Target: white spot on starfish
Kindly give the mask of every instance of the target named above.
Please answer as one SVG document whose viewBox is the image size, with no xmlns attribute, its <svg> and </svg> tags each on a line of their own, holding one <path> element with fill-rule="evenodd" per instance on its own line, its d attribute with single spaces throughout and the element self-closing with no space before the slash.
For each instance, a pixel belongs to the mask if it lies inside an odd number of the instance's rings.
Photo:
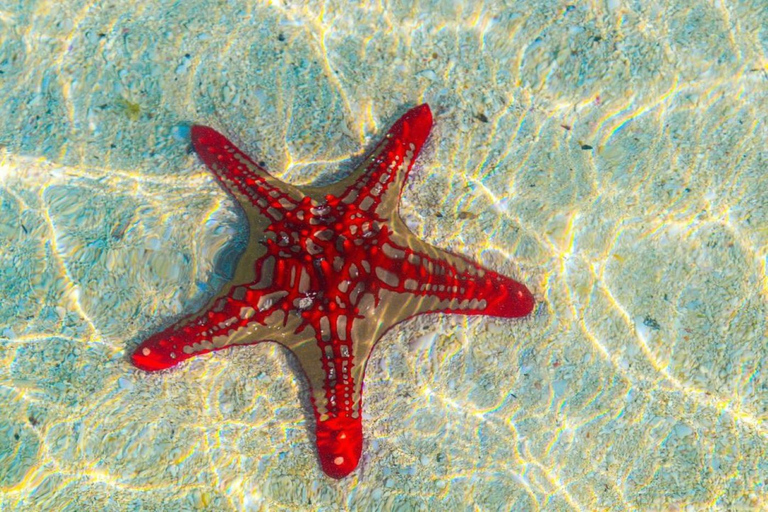
<svg viewBox="0 0 768 512">
<path fill-rule="evenodd" d="M 376 275 L 381 281 L 390 286 L 394 287 L 398 286 L 400 281 L 397 275 L 381 267 L 376 267 L 375 270 Z"/>
<path fill-rule="evenodd" d="M 303 310 L 307 310 L 311 307 L 313 303 L 313 299 L 310 297 L 307 296 L 299 298 L 297 302 L 296 300 L 295 303 L 299 309 Z"/>
<path fill-rule="evenodd" d="M 301 275 L 299 280 L 298 291 L 301 293 L 305 293 L 309 290 L 310 282 L 310 277 L 306 269 L 302 268 Z"/>
<path fill-rule="evenodd" d="M 388 243 L 384 243 L 382 246 L 382 250 L 386 256 L 395 259 L 401 259 L 405 257 L 405 251 L 398 249 L 394 247 Z"/>
<path fill-rule="evenodd" d="M 347 323 L 347 318 L 344 314 L 337 317 L 337 334 L 340 341 L 345 341 L 347 337 L 346 335 Z M 342 346 L 342 353 L 343 349 L 347 346 Z"/>
<path fill-rule="evenodd" d="M 373 197 L 367 196 L 361 202 L 359 206 L 360 210 L 366 211 L 373 205 L 374 201 Z"/>
<path fill-rule="evenodd" d="M 327 316 L 323 316 L 320 320 L 320 324 L 321 338 L 325 341 L 329 341 L 331 336 L 330 327 L 330 322 Z"/>
</svg>

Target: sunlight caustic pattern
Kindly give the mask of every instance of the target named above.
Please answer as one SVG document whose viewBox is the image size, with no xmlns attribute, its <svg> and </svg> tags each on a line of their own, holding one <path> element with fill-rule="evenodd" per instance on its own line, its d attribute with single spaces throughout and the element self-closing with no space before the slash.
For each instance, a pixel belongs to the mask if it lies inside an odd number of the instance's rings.
<svg viewBox="0 0 768 512">
<path fill-rule="evenodd" d="M 0 508 L 16 510 L 55 508 L 140 508 L 240 510 L 267 508 L 404 508 L 565 510 L 697 508 L 750 509 L 765 501 L 766 387 L 768 211 L 766 165 L 765 54 L 756 38 L 765 18 L 748 3 L 696 2 L 682 7 L 660 3 L 526 4 L 526 9 L 489 2 L 391 2 L 354 7 L 329 1 L 280 4 L 190 2 L 146 5 L 139 11 L 72 1 L 23 3 L 0 12 L 0 148 L 0 407 Z M 220 126 L 279 179 L 297 186 L 327 185 L 353 170 L 364 147 L 394 120 L 393 113 L 425 100 L 434 106 L 436 132 L 403 194 L 401 213 L 408 228 L 421 238 L 530 284 L 539 304 L 530 320 L 512 323 L 445 316 L 409 323 L 389 333 L 368 366 L 366 424 L 370 432 L 358 479 L 327 487 L 312 452 L 302 388 L 284 351 L 263 345 L 243 356 L 225 352 L 187 363 L 171 375 L 155 378 L 130 369 L 126 353 L 159 326 L 159 319 L 188 313 L 205 304 L 227 280 L 226 261 L 245 247 L 236 235 L 246 224 L 171 126 L 187 120 Z"/>
</svg>

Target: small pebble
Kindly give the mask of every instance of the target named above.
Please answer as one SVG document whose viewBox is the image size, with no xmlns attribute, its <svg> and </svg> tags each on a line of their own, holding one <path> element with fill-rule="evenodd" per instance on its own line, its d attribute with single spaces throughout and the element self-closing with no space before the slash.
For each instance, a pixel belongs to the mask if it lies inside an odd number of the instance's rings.
<svg viewBox="0 0 768 512">
<path fill-rule="evenodd" d="M 692 434 L 693 432 L 692 428 L 682 423 L 678 423 L 674 428 L 676 436 L 682 439 Z"/>
<path fill-rule="evenodd" d="M 174 139 L 180 141 L 184 142 L 189 140 L 191 135 L 191 128 L 187 125 L 176 125 L 171 130 L 171 134 Z"/>
<path fill-rule="evenodd" d="M 436 74 L 433 70 L 429 69 L 427 69 L 417 73 L 417 76 L 424 77 L 433 82 L 438 80 L 438 78 Z"/>
<path fill-rule="evenodd" d="M 190 63 L 190 59 L 191 60 L 189 55 L 185 55 L 181 60 L 180 64 L 177 66 L 176 71 L 175 69 L 176 74 L 182 74 L 186 72 L 189 67 Z"/>
</svg>

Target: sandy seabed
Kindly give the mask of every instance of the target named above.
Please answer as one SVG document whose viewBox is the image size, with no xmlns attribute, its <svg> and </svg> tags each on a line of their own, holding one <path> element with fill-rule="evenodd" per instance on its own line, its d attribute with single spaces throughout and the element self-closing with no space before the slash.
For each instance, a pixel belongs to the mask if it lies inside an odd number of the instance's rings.
<svg viewBox="0 0 768 512">
<path fill-rule="evenodd" d="M 768 342 L 768 153 L 768 31 L 768 16 L 759 2 L 449 2 L 249 2 L 20 2 L 0 8 L 0 406 L 0 510 L 660 510 L 758 510 L 768 498 Z M 390 332 L 375 351 L 366 375 L 364 456 L 356 473 L 338 482 L 324 476 L 316 459 L 305 386 L 286 352 L 269 343 L 199 357 L 171 371 L 150 375 L 133 368 L 127 357 L 143 338 L 204 303 L 226 280 L 226 263 L 242 246 L 244 219 L 189 148 L 180 126 L 193 121 L 214 126 L 263 161 L 272 174 L 292 184 L 328 183 L 349 172 L 392 121 L 411 106 L 427 101 L 435 113 L 435 128 L 402 196 L 401 215 L 418 236 L 525 282 L 538 298 L 534 315 L 521 321 L 435 316 L 413 320 Z"/>
</svg>

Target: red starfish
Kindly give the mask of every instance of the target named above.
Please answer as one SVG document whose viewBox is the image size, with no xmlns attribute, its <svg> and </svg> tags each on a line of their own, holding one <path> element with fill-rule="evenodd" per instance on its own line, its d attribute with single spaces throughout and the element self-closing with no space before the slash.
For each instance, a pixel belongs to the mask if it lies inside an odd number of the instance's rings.
<svg viewBox="0 0 768 512">
<path fill-rule="evenodd" d="M 433 117 L 426 103 L 407 112 L 351 176 L 329 187 L 299 189 L 275 179 L 217 131 L 205 126 L 192 126 L 191 137 L 195 150 L 224 187 L 244 209 L 249 222 L 250 240 L 231 281 L 200 311 L 142 342 L 132 356 L 133 364 L 146 371 L 167 369 L 190 357 L 233 346 L 270 341 L 279 343 L 295 354 L 309 382 L 316 423 L 316 443 L 323 471 L 333 478 L 342 478 L 357 467 L 362 448 L 362 395 L 365 366 L 375 344 L 393 326 L 416 315 L 435 312 L 520 318 L 530 313 L 535 301 L 526 286 L 419 240 L 408 229 L 398 215 L 399 198 L 407 176 L 430 131 Z"/>
</svg>

